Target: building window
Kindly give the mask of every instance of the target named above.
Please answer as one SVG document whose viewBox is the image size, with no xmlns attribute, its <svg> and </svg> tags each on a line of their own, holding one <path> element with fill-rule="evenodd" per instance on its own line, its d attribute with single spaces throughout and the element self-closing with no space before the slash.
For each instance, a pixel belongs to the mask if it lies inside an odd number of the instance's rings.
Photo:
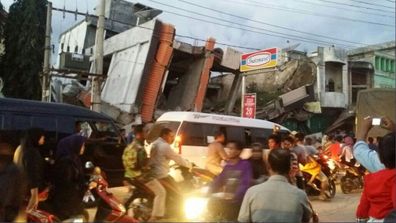
<svg viewBox="0 0 396 223">
<path fill-rule="evenodd" d="M 377 71 L 380 67 L 380 57 L 376 56 L 375 59 L 375 69 L 377 69 Z"/>
<path fill-rule="evenodd" d="M 389 72 L 391 71 L 390 66 L 390 59 L 386 59 L 386 70 L 384 71 Z"/>
<path fill-rule="evenodd" d="M 381 64 L 380 69 L 381 71 L 385 71 L 386 64 L 385 59 L 386 58 L 381 58 Z"/>
<path fill-rule="evenodd" d="M 394 73 L 395 71 L 395 61 L 393 60 L 391 60 L 390 65 L 390 69 L 391 67 L 390 71 Z"/>
<path fill-rule="evenodd" d="M 331 92 L 335 92 L 335 84 L 334 80 L 330 79 L 329 80 L 328 87 L 328 91 Z"/>
</svg>

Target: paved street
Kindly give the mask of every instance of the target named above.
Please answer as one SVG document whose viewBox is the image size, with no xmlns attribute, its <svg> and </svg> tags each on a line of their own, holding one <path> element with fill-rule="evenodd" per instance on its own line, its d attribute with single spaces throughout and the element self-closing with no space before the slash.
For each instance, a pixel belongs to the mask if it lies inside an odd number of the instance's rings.
<svg viewBox="0 0 396 223">
<path fill-rule="evenodd" d="M 343 194 L 338 185 L 337 187 L 337 193 L 335 197 L 330 201 L 323 201 L 319 200 L 315 197 L 311 197 L 314 208 L 319 214 L 320 222 L 355 222 L 355 211 L 359 201 L 360 197 L 360 190 L 350 194 Z M 109 189 L 114 193 L 116 197 L 122 200 L 126 194 L 126 188 L 122 187 L 118 187 Z M 94 214 L 94 210 L 90 210 L 90 215 Z"/>
<path fill-rule="evenodd" d="M 335 197 L 329 202 L 319 200 L 315 198 L 311 198 L 314 208 L 319 214 L 320 222 L 355 222 L 355 211 L 359 202 L 361 191 L 357 191 L 350 194 L 343 194 L 339 186 L 337 188 L 337 193 Z"/>
</svg>

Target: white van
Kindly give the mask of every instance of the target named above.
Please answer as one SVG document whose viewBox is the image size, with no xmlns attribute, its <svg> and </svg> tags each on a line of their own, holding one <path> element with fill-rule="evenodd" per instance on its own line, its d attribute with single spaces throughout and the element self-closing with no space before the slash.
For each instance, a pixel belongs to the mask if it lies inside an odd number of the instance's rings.
<svg viewBox="0 0 396 223">
<path fill-rule="evenodd" d="M 203 113 L 193 112 L 168 112 L 160 116 L 151 129 L 147 138 L 148 145 L 158 138 L 162 129 L 167 128 L 171 129 L 177 135 L 172 145 L 173 149 L 187 159 L 193 162 L 200 167 L 204 167 L 207 154 L 207 147 L 214 139 L 214 132 L 219 131 L 224 133 L 227 140 L 235 140 L 241 142 L 244 148 L 248 148 L 253 143 L 258 142 L 266 146 L 267 144 L 267 137 L 272 134 L 274 126 L 279 126 L 281 134 L 287 134 L 291 131 L 284 127 L 272 122 L 263 120 L 242 118 L 238 117 Z M 147 147 L 149 151 L 150 146 Z"/>
</svg>

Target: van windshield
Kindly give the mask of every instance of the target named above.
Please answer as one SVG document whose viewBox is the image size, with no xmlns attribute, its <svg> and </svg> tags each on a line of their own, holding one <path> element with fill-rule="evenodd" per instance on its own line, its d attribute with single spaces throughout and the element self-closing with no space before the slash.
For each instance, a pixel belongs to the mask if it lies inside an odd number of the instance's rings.
<svg viewBox="0 0 396 223">
<path fill-rule="evenodd" d="M 151 129 L 146 140 L 150 143 L 156 140 L 160 135 L 160 133 L 163 128 L 167 128 L 171 130 L 176 134 L 181 122 L 173 121 L 159 121 L 161 122 L 156 122 Z"/>
</svg>

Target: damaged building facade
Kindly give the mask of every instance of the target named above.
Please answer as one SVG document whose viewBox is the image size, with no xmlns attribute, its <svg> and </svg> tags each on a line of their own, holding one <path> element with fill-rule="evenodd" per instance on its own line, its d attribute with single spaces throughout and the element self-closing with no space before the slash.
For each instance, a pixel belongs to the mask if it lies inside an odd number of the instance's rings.
<svg viewBox="0 0 396 223">
<path fill-rule="evenodd" d="M 101 92 L 102 112 L 107 114 L 122 125 L 152 122 L 163 113 L 167 111 L 187 111 L 210 112 L 240 116 L 241 76 L 239 68 L 241 52 L 230 48 L 223 49 L 215 48 L 216 41 L 210 37 L 201 45 L 187 43 L 177 39 L 177 31 L 173 25 L 164 23 L 156 18 L 162 11 L 120 0 L 113 0 L 106 6 L 106 17 L 104 51 L 104 79 Z M 383 65 L 379 55 L 390 60 L 384 60 L 385 65 L 389 64 L 389 73 L 394 67 L 394 53 L 393 63 L 386 50 L 372 52 L 373 47 L 348 52 L 342 48 L 332 47 L 318 47 L 315 52 L 307 53 L 292 49 L 279 49 L 279 65 L 276 69 L 252 73 L 246 76 L 246 93 L 257 93 L 257 107 L 256 118 L 271 120 L 284 125 L 294 130 L 310 133 L 333 131 L 340 127 L 351 129 L 353 125 L 354 105 L 359 90 L 380 86 L 376 81 L 376 66 Z M 75 69 L 95 73 L 92 56 L 95 41 L 96 17 L 87 18 L 60 35 L 60 54 L 58 62 L 58 68 L 71 70 Z M 60 78 L 52 78 L 53 100 L 90 106 L 91 97 L 90 88 L 90 78 L 81 74 L 77 80 Z M 71 63 L 74 54 L 80 59 Z"/>
<path fill-rule="evenodd" d="M 107 7 L 106 34 L 104 45 L 104 80 L 101 93 L 102 105 L 102 112 L 110 116 L 123 125 L 131 123 L 152 122 L 163 112 L 179 110 L 188 111 L 202 111 L 209 80 L 212 71 L 227 69 L 219 63 L 219 59 L 215 59 L 215 40 L 210 38 L 201 46 L 194 45 L 177 40 L 176 29 L 171 24 L 167 24 L 155 18 L 161 11 L 139 4 L 135 4 L 123 1 L 112 1 Z M 73 76 L 72 68 L 95 73 L 92 59 L 96 25 L 94 17 L 81 22 L 62 34 L 60 38 L 60 47 L 59 68 L 70 70 L 68 75 Z M 77 80 L 67 80 L 63 78 L 53 79 L 54 98 L 60 101 L 81 104 L 89 107 L 91 99 L 90 86 L 90 80 L 85 77 Z M 65 63 L 65 54 L 70 56 L 77 55 L 84 55 L 77 66 L 67 66 L 73 63 Z M 119 11 L 123 11 L 125 16 L 114 17 Z M 153 17 L 147 20 L 148 15 Z M 71 53 L 71 49 L 77 49 Z M 129 9 L 129 14 L 125 13 Z"/>
</svg>

